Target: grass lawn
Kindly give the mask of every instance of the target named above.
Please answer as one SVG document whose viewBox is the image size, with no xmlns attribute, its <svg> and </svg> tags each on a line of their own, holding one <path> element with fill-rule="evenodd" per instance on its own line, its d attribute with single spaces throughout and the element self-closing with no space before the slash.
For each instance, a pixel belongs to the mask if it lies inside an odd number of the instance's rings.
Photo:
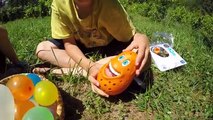
<svg viewBox="0 0 213 120">
<path fill-rule="evenodd" d="M 138 31 L 146 33 L 151 38 L 152 33 L 157 31 L 164 32 L 168 32 L 174 34 L 175 40 L 174 49 L 187 61 L 187 65 L 180 68 L 171 70 L 166 72 L 161 72 L 152 64 L 151 69 L 154 79 L 153 84 L 147 91 L 143 91 L 138 93 L 126 91 L 125 93 L 115 97 L 111 97 L 107 99 L 99 96 L 91 91 L 90 83 L 82 77 L 70 75 L 59 78 L 50 75 L 45 76 L 50 80 L 56 83 L 61 88 L 65 106 L 65 114 L 66 112 L 65 120 L 77 119 L 90 120 L 96 119 L 105 120 L 121 120 L 125 119 L 132 120 L 155 119 L 186 119 L 205 120 L 213 118 L 213 105 L 212 101 L 213 83 L 213 49 L 208 47 L 202 42 L 203 37 L 186 25 L 172 24 L 165 22 L 157 23 L 133 13 L 130 14 L 130 15 Z M 20 59 L 28 62 L 32 65 L 40 62 L 34 54 L 37 44 L 45 38 L 50 38 L 50 17 L 44 17 L 46 18 L 27 19 L 23 19 L 9 22 L 5 24 L 9 32 L 9 36 Z"/>
</svg>

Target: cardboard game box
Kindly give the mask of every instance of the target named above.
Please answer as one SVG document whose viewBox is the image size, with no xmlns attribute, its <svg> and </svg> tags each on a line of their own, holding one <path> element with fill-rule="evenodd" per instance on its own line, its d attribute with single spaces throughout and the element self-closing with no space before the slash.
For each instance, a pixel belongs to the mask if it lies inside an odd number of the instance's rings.
<svg viewBox="0 0 213 120">
<path fill-rule="evenodd" d="M 168 44 L 166 43 L 160 43 L 155 45 L 150 46 L 150 50 L 152 58 L 157 67 L 160 71 L 165 71 L 175 68 L 182 66 L 188 63 L 187 62 Z"/>
</svg>

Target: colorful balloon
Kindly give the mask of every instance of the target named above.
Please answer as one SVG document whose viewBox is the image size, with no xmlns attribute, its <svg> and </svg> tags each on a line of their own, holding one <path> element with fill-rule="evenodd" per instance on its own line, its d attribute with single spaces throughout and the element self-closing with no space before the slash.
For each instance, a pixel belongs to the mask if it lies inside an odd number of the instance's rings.
<svg viewBox="0 0 213 120">
<path fill-rule="evenodd" d="M 14 115 L 15 111 L 14 107 L 15 107 L 14 99 L 12 94 L 8 87 L 7 87 L 4 85 L 0 84 L 0 119 L 3 120 L 14 120 Z"/>
<path fill-rule="evenodd" d="M 28 77 L 31 79 L 34 85 L 35 86 L 39 81 L 40 83 L 41 79 L 37 74 L 32 73 L 28 73 L 27 76 Z"/>
<path fill-rule="evenodd" d="M 15 76 L 9 79 L 6 85 L 11 91 L 13 95 L 16 100 L 24 101 L 29 99 L 33 94 L 34 90 L 34 86 L 32 81 L 25 75 L 15 75 Z"/>
<path fill-rule="evenodd" d="M 35 106 L 34 103 L 33 103 L 30 101 L 29 100 L 25 101 L 17 101 L 16 99 L 15 104 L 15 120 L 22 120 L 23 117 L 26 112 Z"/>
<path fill-rule="evenodd" d="M 57 100 L 58 96 L 58 90 L 56 86 L 51 82 L 47 80 L 44 80 L 40 82 L 35 86 L 34 97 L 35 101 L 39 104 L 43 106 L 49 106 L 55 102 Z"/>
<path fill-rule="evenodd" d="M 22 120 L 54 120 L 54 118 L 52 114 L 49 109 L 45 107 L 44 107 L 39 106 L 35 107 L 29 110 L 24 116 Z"/>
</svg>

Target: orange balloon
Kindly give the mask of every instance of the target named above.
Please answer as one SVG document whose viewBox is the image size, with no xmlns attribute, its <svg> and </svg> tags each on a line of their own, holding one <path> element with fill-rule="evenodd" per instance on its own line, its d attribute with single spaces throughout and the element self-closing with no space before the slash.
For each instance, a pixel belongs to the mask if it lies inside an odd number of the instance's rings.
<svg viewBox="0 0 213 120">
<path fill-rule="evenodd" d="M 15 104 L 15 120 L 22 120 L 22 119 L 24 115 L 27 111 L 35 106 L 33 102 L 32 104 L 32 102 L 28 100 L 24 101 L 17 101 L 16 99 Z"/>
<path fill-rule="evenodd" d="M 24 101 L 29 99 L 33 94 L 34 90 L 34 86 L 32 80 L 26 76 L 24 75 L 15 75 L 14 77 L 10 78 L 10 81 L 9 79 L 6 85 L 11 91 L 13 95 L 16 100 Z"/>
<path fill-rule="evenodd" d="M 131 51 L 125 51 L 113 58 L 106 64 L 101 68 L 98 74 L 97 79 L 99 81 L 100 85 L 100 89 L 102 90 L 109 95 L 116 95 L 121 93 L 129 86 L 135 75 L 136 67 L 135 63 L 137 55 L 135 52 Z"/>
</svg>

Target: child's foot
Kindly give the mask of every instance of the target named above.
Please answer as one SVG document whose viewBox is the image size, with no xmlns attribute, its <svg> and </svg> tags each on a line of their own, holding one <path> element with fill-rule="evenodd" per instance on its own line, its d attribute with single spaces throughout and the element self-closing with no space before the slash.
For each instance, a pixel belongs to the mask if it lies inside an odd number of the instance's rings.
<svg viewBox="0 0 213 120">
<path fill-rule="evenodd" d="M 71 68 L 51 68 L 45 67 L 41 68 L 37 67 L 38 68 L 35 68 L 31 71 L 34 73 L 41 74 L 45 74 L 49 73 L 56 76 L 70 75 L 68 74 L 75 75 L 81 75 L 85 76 L 88 74 L 83 70 L 79 70 L 75 69 L 75 70 Z"/>
<path fill-rule="evenodd" d="M 35 64 L 30 66 L 31 70 L 30 71 L 34 73 L 41 74 L 45 74 L 49 72 L 54 66 L 47 62 L 45 62 L 43 63 Z"/>
<path fill-rule="evenodd" d="M 41 68 L 39 67 L 35 68 L 31 71 L 34 73 L 40 74 L 44 74 L 50 71 L 51 68 L 45 67 L 42 68 L 41 66 Z"/>
<path fill-rule="evenodd" d="M 59 69 L 53 69 L 52 68 L 51 73 L 57 76 L 70 75 L 78 75 L 87 76 L 87 72 L 82 69 L 78 68 L 61 68 Z"/>
</svg>

